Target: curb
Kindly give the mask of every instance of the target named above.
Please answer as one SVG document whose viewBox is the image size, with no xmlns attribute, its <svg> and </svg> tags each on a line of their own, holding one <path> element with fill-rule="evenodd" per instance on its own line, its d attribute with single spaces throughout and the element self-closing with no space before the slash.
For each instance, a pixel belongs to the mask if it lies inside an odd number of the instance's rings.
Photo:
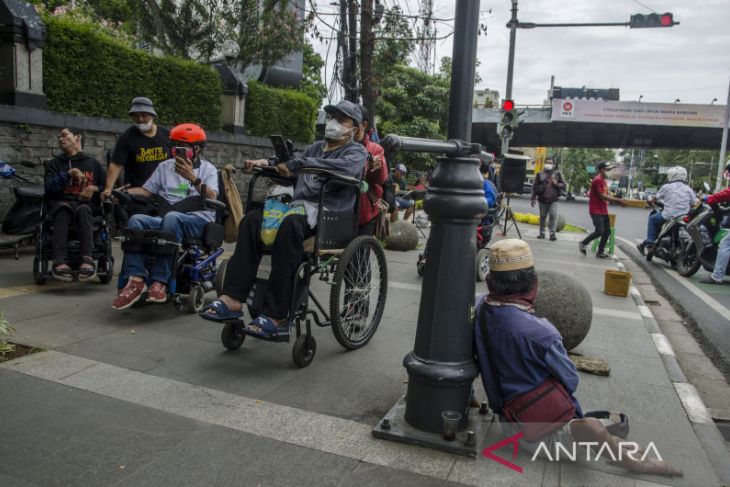
<svg viewBox="0 0 730 487">
<path fill-rule="evenodd" d="M 725 444 L 725 440 L 711 416 L 696 388 L 688 381 L 677 359 L 669 340 L 662 332 L 657 321 L 649 308 L 644 301 L 636 285 L 630 284 L 630 294 L 638 308 L 644 323 L 652 338 L 670 379 L 692 426 L 718 476 L 722 485 L 730 485 L 730 452 Z M 614 255 L 613 259 L 620 271 L 627 271 L 625 265 Z"/>
</svg>

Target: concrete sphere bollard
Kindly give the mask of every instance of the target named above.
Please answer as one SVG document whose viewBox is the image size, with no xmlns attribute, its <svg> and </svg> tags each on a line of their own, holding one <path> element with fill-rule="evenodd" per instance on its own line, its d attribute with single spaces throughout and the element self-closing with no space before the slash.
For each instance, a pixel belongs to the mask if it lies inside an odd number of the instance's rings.
<svg viewBox="0 0 730 487">
<path fill-rule="evenodd" d="M 387 249 L 400 251 L 407 251 L 415 249 L 418 244 L 418 232 L 415 226 L 410 222 L 402 220 L 398 220 L 389 224 L 389 234 L 385 239 Z"/>
<path fill-rule="evenodd" d="M 539 287 L 537 297 L 534 308 L 536 316 L 547 318 L 557 329 L 561 334 L 565 348 L 571 350 L 579 345 L 585 338 L 589 332 L 592 320 L 592 302 L 589 292 L 580 282 L 571 276 L 563 273 L 547 270 L 537 271 Z"/>
<path fill-rule="evenodd" d="M 556 225 L 556 232 L 561 232 L 564 228 L 566 224 L 566 220 L 564 216 L 562 214 L 558 214 Z"/>
</svg>

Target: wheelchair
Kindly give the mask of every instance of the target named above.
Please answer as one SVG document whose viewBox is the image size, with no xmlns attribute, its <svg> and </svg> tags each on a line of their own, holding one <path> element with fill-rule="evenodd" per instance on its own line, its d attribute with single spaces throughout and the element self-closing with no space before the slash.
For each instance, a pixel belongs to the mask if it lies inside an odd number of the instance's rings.
<svg viewBox="0 0 730 487">
<path fill-rule="evenodd" d="M 96 262 L 97 277 L 102 284 L 108 284 L 112 279 L 114 268 L 114 259 L 112 252 L 111 239 L 106 217 L 108 213 L 106 205 L 102 204 L 102 214 L 94 214 L 92 218 L 93 232 L 93 258 Z M 54 223 L 54 216 L 49 214 L 48 203 L 44 200 L 41 210 L 41 223 L 38 227 L 36 235 L 36 246 L 33 264 L 33 273 L 36 284 L 43 286 L 52 275 L 49 264 L 52 260 L 52 246 Z M 69 228 L 68 255 L 68 263 L 71 268 L 74 281 L 78 280 L 78 268 L 81 263 L 80 246 L 75 234 L 75 229 L 72 222 Z"/>
<path fill-rule="evenodd" d="M 476 280 L 480 282 L 484 281 L 489 270 L 489 250 L 487 246 L 491 240 L 497 212 L 499 208 L 489 208 L 487 214 L 477 226 L 476 253 Z M 419 254 L 417 265 L 417 275 L 422 278 L 424 272 L 428 250 L 428 239 L 423 253 Z"/>
<path fill-rule="evenodd" d="M 373 236 L 358 236 L 358 197 L 353 210 L 338 212 L 327 210 L 323 204 L 325 189 L 336 185 L 339 191 L 348 191 L 359 195 L 361 182 L 357 178 L 346 177 L 324 169 L 304 168 L 300 171 L 317 176 L 323 182 L 319 197 L 320 209 L 314 236 L 304 241 L 304 256 L 295 276 L 294 290 L 287 321 L 294 324 L 296 335 L 292 350 L 292 359 L 297 368 L 303 368 L 311 363 L 316 353 L 316 342 L 312 332 L 312 322 L 319 327 L 331 326 L 335 338 L 345 350 L 354 350 L 366 345 L 377 330 L 384 310 L 387 294 L 387 269 L 384 250 Z M 291 186 L 295 180 L 281 176 L 272 168 L 256 168 L 249 184 L 246 211 L 264 208 L 264 203 L 253 201 L 255 183 L 261 176 L 283 186 Z M 243 319 L 224 321 L 221 337 L 222 346 L 231 351 L 239 349 L 247 335 Z M 267 279 L 258 276 L 246 302 L 252 320 L 262 312 Z M 253 337 L 267 341 L 288 342 L 291 336 L 262 337 L 254 333 Z M 329 293 L 329 310 L 325 309 L 323 302 L 316 294 Z"/>
<path fill-rule="evenodd" d="M 182 242 L 176 242 L 175 235 L 156 230 L 124 229 L 118 238 L 124 251 L 142 253 L 146 255 L 146 268 L 150 269 L 156 256 L 167 255 L 172 257 L 173 267 L 171 277 L 167 284 L 168 294 L 167 302 L 172 301 L 178 311 L 186 311 L 190 313 L 199 313 L 204 307 L 206 293 L 214 289 L 222 289 L 222 277 L 225 272 L 225 262 L 218 266 L 217 261 L 225 250 L 221 247 L 224 237 L 224 230 L 222 222 L 226 215 L 227 208 L 221 192 L 223 185 L 219 183 L 218 201 L 205 198 L 205 185 L 201 190 L 201 196 L 186 199 L 186 211 L 216 210 L 216 221 L 206 223 L 201 238 L 185 237 Z M 114 197 L 124 205 L 139 208 L 146 207 L 146 214 L 163 217 L 167 212 L 177 209 L 161 198 L 149 198 L 113 190 Z M 118 289 L 122 289 L 126 284 L 129 276 L 124 273 L 125 266 L 123 261 L 117 284 Z M 137 305 L 144 303 L 146 299 L 145 292 Z"/>
</svg>

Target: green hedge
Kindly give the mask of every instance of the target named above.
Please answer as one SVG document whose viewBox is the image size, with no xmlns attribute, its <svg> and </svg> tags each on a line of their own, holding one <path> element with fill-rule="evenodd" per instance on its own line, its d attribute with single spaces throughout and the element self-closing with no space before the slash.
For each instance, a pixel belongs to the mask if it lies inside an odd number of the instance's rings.
<svg viewBox="0 0 730 487">
<path fill-rule="evenodd" d="M 273 88 L 254 81 L 248 83 L 249 93 L 246 101 L 245 124 L 247 134 L 257 136 L 267 137 L 272 134 L 279 134 L 300 142 L 311 143 L 315 136 L 315 126 L 319 103 L 303 93 L 293 90 Z"/>
<path fill-rule="evenodd" d="M 83 24 L 59 18 L 50 17 L 45 19 L 48 33 L 43 55 L 43 71 L 44 89 L 51 110 L 73 114 L 126 119 L 131 100 L 137 96 L 146 96 L 153 99 L 160 123 L 170 125 L 182 122 L 196 122 L 209 129 L 220 129 L 220 119 L 222 87 L 218 74 L 213 68 L 190 61 L 169 57 L 158 57 L 133 49 L 106 35 L 99 33 L 93 24 Z"/>
</svg>

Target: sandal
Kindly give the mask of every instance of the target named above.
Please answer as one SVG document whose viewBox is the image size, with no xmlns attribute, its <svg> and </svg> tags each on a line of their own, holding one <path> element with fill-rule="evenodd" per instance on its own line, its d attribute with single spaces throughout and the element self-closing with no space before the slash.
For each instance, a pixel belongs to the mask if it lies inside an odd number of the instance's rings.
<svg viewBox="0 0 730 487">
<path fill-rule="evenodd" d="M 51 273 L 54 278 L 55 279 L 60 281 L 69 282 L 73 281 L 73 276 L 72 269 L 64 262 L 60 262 L 58 263 L 54 263 L 51 270 Z"/>
<path fill-rule="evenodd" d="M 216 299 L 203 309 L 199 314 L 200 317 L 207 320 L 219 322 L 225 322 L 241 318 L 243 315 L 243 311 L 231 311 L 222 300 Z"/>
<path fill-rule="evenodd" d="M 96 276 L 96 267 L 94 262 L 91 257 L 82 257 L 82 262 L 78 270 L 78 281 L 86 281 L 92 279 Z"/>
<path fill-rule="evenodd" d="M 254 336 L 267 339 L 282 338 L 288 338 L 289 334 L 289 327 L 290 323 L 287 321 L 283 321 L 278 327 L 270 318 L 260 315 L 244 328 L 245 333 Z"/>
</svg>

